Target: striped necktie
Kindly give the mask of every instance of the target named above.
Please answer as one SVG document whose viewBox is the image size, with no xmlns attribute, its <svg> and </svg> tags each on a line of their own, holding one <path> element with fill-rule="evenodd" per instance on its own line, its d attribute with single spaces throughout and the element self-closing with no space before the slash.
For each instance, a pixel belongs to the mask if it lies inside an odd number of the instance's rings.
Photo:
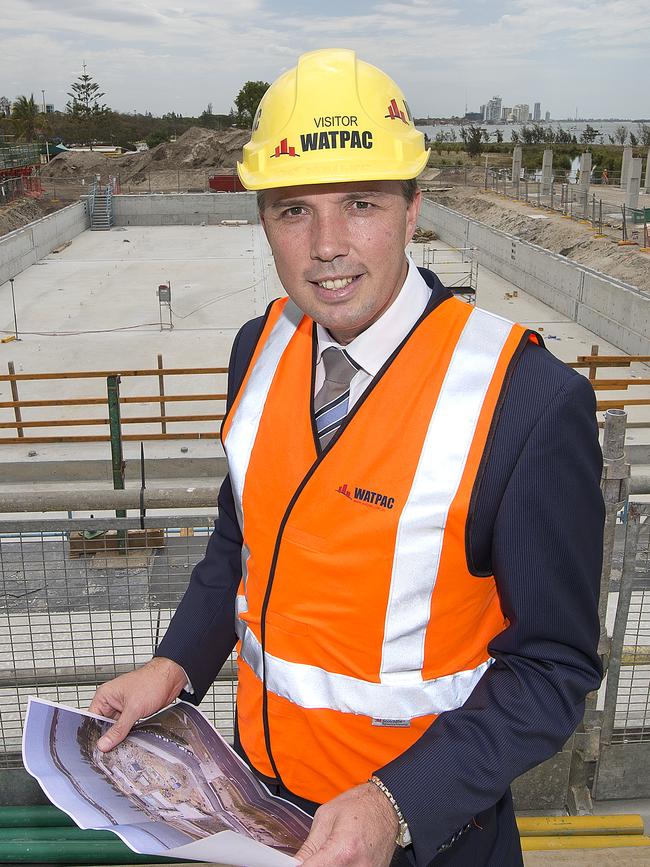
<svg viewBox="0 0 650 867">
<path fill-rule="evenodd" d="M 348 412 L 351 380 L 360 368 L 353 361 L 346 352 L 330 345 L 323 351 L 322 356 L 325 372 L 325 381 L 315 397 L 314 402 L 315 421 L 321 448 L 325 447 L 335 435 Z"/>
</svg>

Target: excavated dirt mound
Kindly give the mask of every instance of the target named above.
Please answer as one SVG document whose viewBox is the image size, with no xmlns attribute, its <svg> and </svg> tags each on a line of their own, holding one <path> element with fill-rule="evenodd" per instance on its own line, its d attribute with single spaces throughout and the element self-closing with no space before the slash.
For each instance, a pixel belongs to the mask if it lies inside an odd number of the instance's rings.
<svg viewBox="0 0 650 867">
<path fill-rule="evenodd" d="M 53 159 L 42 171 L 42 176 L 48 179 L 89 178 L 99 173 L 104 181 L 112 176 L 118 176 L 122 184 L 138 185 L 147 183 L 148 174 L 172 173 L 193 171 L 206 173 L 218 169 L 233 170 L 241 156 L 243 146 L 250 138 L 250 131 L 235 129 L 223 131 L 215 131 L 196 127 L 192 127 L 175 141 L 163 143 L 148 151 L 116 157 L 107 157 L 96 152 L 64 152 Z"/>
<path fill-rule="evenodd" d="M 650 255 L 639 252 L 638 248 L 617 246 L 616 237 L 594 238 L 594 232 L 591 226 L 564 219 L 561 215 L 524 205 L 513 200 L 498 199 L 492 194 L 473 187 L 456 187 L 451 190 L 438 193 L 434 191 L 425 193 L 428 198 L 493 227 L 504 231 L 646 291 L 650 291 Z M 546 219 L 532 218 L 543 215 Z"/>
<path fill-rule="evenodd" d="M 0 208 L 0 236 L 4 235 L 22 227 L 62 207 L 68 203 L 55 203 L 31 199 L 19 199 Z"/>
</svg>

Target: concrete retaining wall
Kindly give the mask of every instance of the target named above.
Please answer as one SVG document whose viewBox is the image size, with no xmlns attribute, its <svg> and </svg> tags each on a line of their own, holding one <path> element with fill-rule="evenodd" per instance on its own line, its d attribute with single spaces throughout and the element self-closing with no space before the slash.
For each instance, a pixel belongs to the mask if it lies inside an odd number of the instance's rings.
<svg viewBox="0 0 650 867">
<path fill-rule="evenodd" d="M 255 193 L 245 193 L 197 193 L 126 195 L 113 196 L 114 225 L 119 226 L 131 225 L 140 226 L 185 225 L 216 224 L 228 219 L 239 219 L 254 222 L 258 221 Z"/>
<path fill-rule="evenodd" d="M 433 229 L 444 242 L 457 247 L 476 247 L 479 263 L 551 307 L 629 354 L 647 354 L 650 338 L 650 296 L 630 285 L 573 262 L 569 259 L 477 221 L 429 200 L 423 200 L 420 223 L 424 228 Z"/>
<path fill-rule="evenodd" d="M 33 222 L 0 238 L 0 285 L 46 256 L 63 243 L 75 237 L 89 227 L 89 218 L 84 201 L 80 201 Z"/>
</svg>

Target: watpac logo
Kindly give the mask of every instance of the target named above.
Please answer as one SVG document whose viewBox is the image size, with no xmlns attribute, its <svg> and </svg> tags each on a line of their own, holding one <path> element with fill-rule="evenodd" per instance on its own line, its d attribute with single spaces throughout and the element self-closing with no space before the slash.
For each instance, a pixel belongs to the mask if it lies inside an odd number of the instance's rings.
<svg viewBox="0 0 650 867">
<path fill-rule="evenodd" d="M 379 492 L 369 490 L 361 487 L 355 486 L 353 490 L 349 489 L 346 482 L 337 489 L 338 493 L 346 497 L 354 502 L 377 508 L 386 509 L 392 509 L 395 503 L 395 499 Z"/>
<path fill-rule="evenodd" d="M 275 147 L 275 151 L 274 154 L 271 154 L 271 158 L 276 157 L 276 158 L 281 156 L 300 157 L 300 154 L 296 153 L 296 150 L 294 146 L 288 146 L 288 142 L 287 137 L 281 140 L 279 145 Z"/>
<path fill-rule="evenodd" d="M 392 120 L 398 119 L 408 125 L 407 114 L 410 118 L 410 113 L 406 104 L 404 103 L 406 112 L 401 110 L 398 106 L 396 99 L 392 98 L 388 108 L 388 114 L 384 116 Z"/>
</svg>

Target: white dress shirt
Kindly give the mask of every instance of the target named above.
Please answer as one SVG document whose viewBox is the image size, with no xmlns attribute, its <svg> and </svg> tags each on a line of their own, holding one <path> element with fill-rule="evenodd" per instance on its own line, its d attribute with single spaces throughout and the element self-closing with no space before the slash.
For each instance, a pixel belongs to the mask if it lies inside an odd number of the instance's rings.
<svg viewBox="0 0 650 867">
<path fill-rule="evenodd" d="M 380 318 L 345 346 L 338 343 L 322 325 L 317 324 L 318 355 L 315 377 L 315 395 L 326 380 L 322 354 L 325 348 L 332 346 L 344 350 L 360 368 L 352 379 L 350 387 L 349 409 L 356 403 L 387 360 L 407 335 L 422 314 L 430 297 L 430 290 L 412 259 L 408 257 L 409 268 L 403 285 L 396 298 Z"/>
</svg>

